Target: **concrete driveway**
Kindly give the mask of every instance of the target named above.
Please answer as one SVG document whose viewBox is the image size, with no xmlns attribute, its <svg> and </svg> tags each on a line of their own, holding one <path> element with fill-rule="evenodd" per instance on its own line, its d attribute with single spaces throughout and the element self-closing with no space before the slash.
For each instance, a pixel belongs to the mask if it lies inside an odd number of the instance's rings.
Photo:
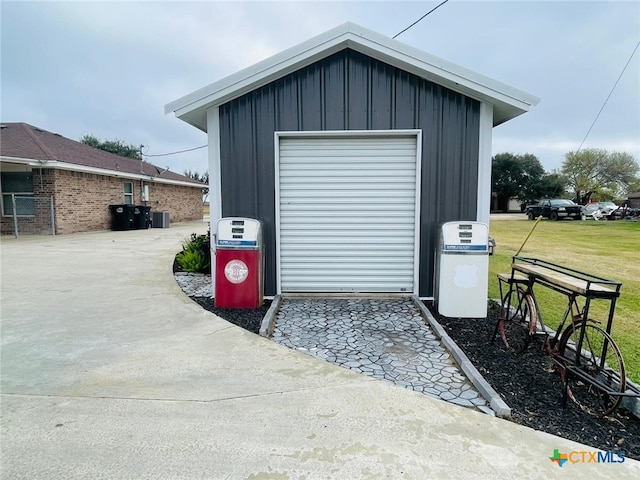
<svg viewBox="0 0 640 480">
<path fill-rule="evenodd" d="M 470 478 L 613 478 L 640 478 L 640 463 L 628 460 L 620 464 L 566 464 L 561 468 L 548 458 L 554 454 L 593 449 L 441 401 L 357 373 L 289 349 L 234 326 L 204 310 L 184 296 L 173 277 L 170 266 L 182 240 L 194 231 L 205 232 L 206 223 L 199 222 L 143 231 L 90 233 L 53 237 L 2 238 L 1 343 L 1 475 L 3 479 L 123 479 Z"/>
</svg>

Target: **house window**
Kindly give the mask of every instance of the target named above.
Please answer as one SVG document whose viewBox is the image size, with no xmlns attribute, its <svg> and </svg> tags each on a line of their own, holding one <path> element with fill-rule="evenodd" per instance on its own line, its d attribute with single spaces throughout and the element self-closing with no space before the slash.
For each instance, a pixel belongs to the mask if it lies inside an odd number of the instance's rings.
<svg viewBox="0 0 640 480">
<path fill-rule="evenodd" d="M 125 182 L 124 185 L 124 203 L 128 205 L 132 205 L 134 203 L 133 200 L 133 183 L 131 182 Z"/>
<path fill-rule="evenodd" d="M 2 212 L 3 216 L 13 216 L 13 207 L 12 194 L 16 195 L 16 214 L 19 216 L 34 216 L 35 212 L 35 200 L 33 194 L 33 176 L 32 172 L 2 172 L 0 175 L 0 190 L 2 193 Z"/>
</svg>

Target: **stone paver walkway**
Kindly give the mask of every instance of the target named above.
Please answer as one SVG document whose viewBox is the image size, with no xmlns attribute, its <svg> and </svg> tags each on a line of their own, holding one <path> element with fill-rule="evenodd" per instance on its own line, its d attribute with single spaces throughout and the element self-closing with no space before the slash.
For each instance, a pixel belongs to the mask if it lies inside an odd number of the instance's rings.
<svg viewBox="0 0 640 480">
<path fill-rule="evenodd" d="M 277 314 L 272 340 L 278 343 L 375 378 L 392 382 L 397 385 L 459 405 L 478 409 L 489 414 L 495 414 L 485 400 L 460 370 L 448 351 L 434 334 L 410 298 L 353 299 L 304 299 L 284 298 Z M 189 296 L 212 297 L 211 276 L 202 274 L 177 273 L 175 277 L 182 290 Z"/>
<path fill-rule="evenodd" d="M 494 414 L 487 403 L 460 370 L 444 347 L 425 322 L 420 312 L 410 298 L 360 299 L 304 299 L 284 298 L 276 317 L 275 327 L 271 338 L 278 343 L 361 373 L 392 382 L 400 386 L 466 407 L 477 408 L 485 413 Z"/>
</svg>

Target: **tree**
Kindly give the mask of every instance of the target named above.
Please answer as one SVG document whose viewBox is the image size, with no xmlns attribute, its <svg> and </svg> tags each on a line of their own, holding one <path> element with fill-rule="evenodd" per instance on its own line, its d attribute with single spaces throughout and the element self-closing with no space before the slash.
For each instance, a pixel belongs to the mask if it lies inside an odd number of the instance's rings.
<svg viewBox="0 0 640 480">
<path fill-rule="evenodd" d="M 538 187 L 539 194 L 537 198 L 561 198 L 565 196 L 566 180 L 559 172 L 555 171 L 551 173 L 547 173 L 541 177 Z"/>
<path fill-rule="evenodd" d="M 184 171 L 185 176 L 201 182 L 207 185 L 209 184 L 209 175 L 207 170 L 201 175 L 196 171 L 192 171 L 189 169 Z M 203 188 L 203 198 L 206 202 L 209 192 L 209 188 Z"/>
<path fill-rule="evenodd" d="M 142 145 L 138 146 L 131 144 L 128 145 L 124 142 L 120 140 L 109 140 L 103 141 L 92 135 L 84 135 L 80 140 L 81 143 L 118 155 L 142 160 L 141 151 Z"/>
<path fill-rule="evenodd" d="M 492 192 L 498 197 L 498 209 L 506 210 L 510 198 L 518 198 L 521 203 L 531 203 L 541 197 L 541 179 L 545 176 L 545 171 L 537 157 L 531 154 L 520 155 L 509 153 L 501 153 L 494 156 L 492 160 Z"/>
<path fill-rule="evenodd" d="M 566 154 L 561 171 L 566 180 L 569 187 L 573 189 L 575 203 L 586 204 L 596 195 L 600 200 L 618 198 L 627 194 L 630 186 L 636 181 L 640 167 L 632 155 L 625 152 L 611 152 L 601 149 L 588 149 L 577 152 L 570 152 Z"/>
</svg>

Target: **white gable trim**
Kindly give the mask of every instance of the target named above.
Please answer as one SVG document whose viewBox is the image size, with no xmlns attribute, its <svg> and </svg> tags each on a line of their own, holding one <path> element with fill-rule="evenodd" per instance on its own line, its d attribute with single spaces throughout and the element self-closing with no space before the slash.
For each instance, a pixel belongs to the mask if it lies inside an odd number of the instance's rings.
<svg viewBox="0 0 640 480">
<path fill-rule="evenodd" d="M 165 113 L 175 112 L 177 117 L 204 131 L 207 129 L 206 110 L 211 107 L 220 105 L 344 49 L 349 48 L 470 97 L 494 106 L 494 126 L 524 113 L 539 102 L 539 98 L 477 73 L 352 23 L 347 23 L 286 50 L 254 65 L 169 103 L 165 107 Z"/>
</svg>

